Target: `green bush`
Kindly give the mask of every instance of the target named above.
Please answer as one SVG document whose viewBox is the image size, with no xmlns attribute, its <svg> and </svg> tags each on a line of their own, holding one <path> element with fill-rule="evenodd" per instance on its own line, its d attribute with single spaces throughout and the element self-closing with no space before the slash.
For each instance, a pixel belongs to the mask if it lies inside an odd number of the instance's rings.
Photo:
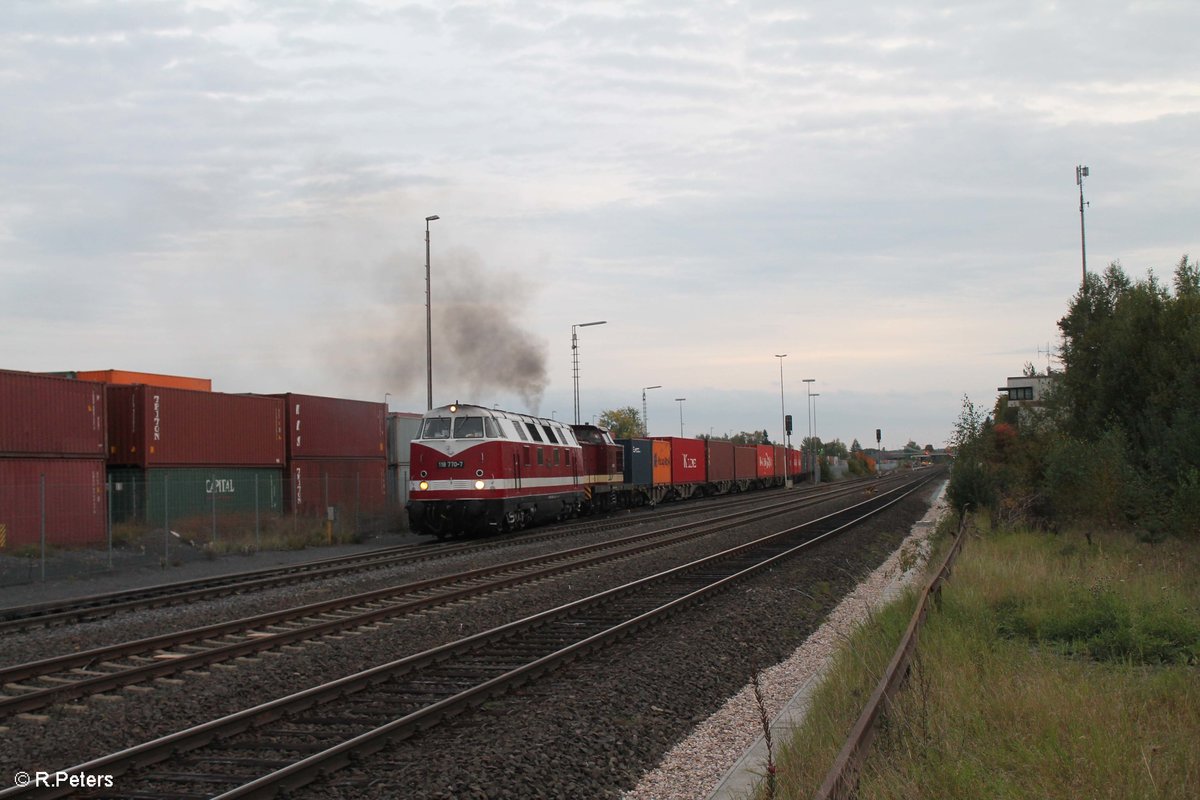
<svg viewBox="0 0 1200 800">
<path fill-rule="evenodd" d="M 948 499 L 960 517 L 968 506 L 974 511 L 996 508 L 997 502 L 997 490 L 993 479 L 983 462 L 976 459 L 959 457 L 953 467 L 947 492 Z"/>
</svg>

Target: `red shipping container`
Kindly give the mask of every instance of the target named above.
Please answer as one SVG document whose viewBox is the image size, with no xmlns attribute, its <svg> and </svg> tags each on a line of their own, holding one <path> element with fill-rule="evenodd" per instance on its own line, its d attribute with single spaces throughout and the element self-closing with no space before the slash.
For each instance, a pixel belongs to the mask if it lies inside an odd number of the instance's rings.
<svg viewBox="0 0 1200 800">
<path fill-rule="evenodd" d="M 290 461 L 285 478 L 285 495 L 288 499 L 286 510 L 300 514 L 324 517 L 329 506 L 336 506 L 344 519 L 358 512 L 366 513 L 383 510 L 387 502 L 387 461 L 382 458 L 370 459 L 337 459 L 327 460 L 307 459 Z"/>
<path fill-rule="evenodd" d="M 788 457 L 790 468 L 790 473 L 793 477 L 797 477 L 801 475 L 803 471 L 803 461 L 801 451 L 794 449 L 789 449 L 788 453 Z"/>
<path fill-rule="evenodd" d="M 756 445 L 757 462 L 756 471 L 758 479 L 767 479 L 774 478 L 775 474 L 775 450 L 774 446 L 768 445 Z"/>
<path fill-rule="evenodd" d="M 785 447 L 781 445 L 776 445 L 774 451 L 775 476 L 783 480 L 786 476 L 786 470 L 787 464 Z"/>
<path fill-rule="evenodd" d="M 739 445 L 734 447 L 735 453 L 735 474 L 737 480 L 753 480 L 758 476 L 757 466 L 757 451 L 756 446 L 748 445 Z"/>
<path fill-rule="evenodd" d="M 66 379 L 24 372 L 0 370 L 0 455 L 46 455 L 103 458 L 106 452 L 105 407 L 104 385 L 98 383 Z"/>
<path fill-rule="evenodd" d="M 676 485 L 706 482 L 706 465 L 705 444 L 703 440 L 674 437 L 651 437 L 656 440 L 670 442 L 671 472 L 671 483 Z"/>
<path fill-rule="evenodd" d="M 734 452 L 734 445 L 727 441 L 707 440 L 707 476 L 710 483 L 734 480 L 735 475 Z"/>
<path fill-rule="evenodd" d="M 273 397 L 213 393 L 140 385 L 133 386 L 107 385 L 106 390 L 108 408 L 109 462 L 111 466 L 241 466 L 274 467 L 283 466 L 285 453 L 283 400 Z"/>
<path fill-rule="evenodd" d="M 107 512 L 105 478 L 105 462 L 101 459 L 2 458 L 0 462 L 0 553 L 10 553 L 16 548 L 28 545 L 40 546 L 42 531 L 42 476 L 44 476 L 45 537 L 47 546 L 66 547 L 104 543 L 107 538 Z"/>
<path fill-rule="evenodd" d="M 382 403 L 287 393 L 270 396 L 282 399 L 286 403 L 287 459 L 302 458 L 382 458 L 386 456 L 386 405 Z"/>
</svg>

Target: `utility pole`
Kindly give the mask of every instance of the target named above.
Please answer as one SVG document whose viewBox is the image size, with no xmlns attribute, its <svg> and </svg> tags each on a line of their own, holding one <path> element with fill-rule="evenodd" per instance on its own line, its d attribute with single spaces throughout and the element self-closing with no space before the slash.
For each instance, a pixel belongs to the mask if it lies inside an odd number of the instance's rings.
<svg viewBox="0 0 1200 800">
<path fill-rule="evenodd" d="M 1089 176 L 1089 167 L 1082 165 L 1077 165 L 1076 170 L 1076 180 L 1079 187 L 1080 200 L 1081 234 L 1082 279 L 1081 287 L 1086 285 L 1086 246 L 1085 233 L 1084 210 L 1086 205 L 1091 205 L 1084 202 L 1083 187 L 1083 179 Z"/>
</svg>

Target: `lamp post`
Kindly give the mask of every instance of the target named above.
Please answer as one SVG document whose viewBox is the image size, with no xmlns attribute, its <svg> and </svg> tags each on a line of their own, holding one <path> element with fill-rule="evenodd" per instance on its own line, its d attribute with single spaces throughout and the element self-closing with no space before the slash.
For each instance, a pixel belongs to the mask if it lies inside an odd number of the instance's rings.
<svg viewBox="0 0 1200 800">
<path fill-rule="evenodd" d="M 1077 165 L 1076 170 L 1076 182 L 1079 187 L 1080 197 L 1081 237 L 1082 279 L 1081 287 L 1086 285 L 1086 248 L 1085 237 L 1084 214 L 1085 205 L 1091 205 L 1085 203 L 1083 193 L 1083 178 L 1089 177 L 1089 167 L 1082 165 Z"/>
<path fill-rule="evenodd" d="M 601 325 L 606 324 L 606 321 L 593 321 L 595 322 L 581 323 L 572 325 L 572 351 L 573 367 L 574 389 L 574 420 L 575 424 L 580 424 L 579 378 L 578 346 L 577 341 L 577 328 Z"/>
<path fill-rule="evenodd" d="M 682 439 L 684 435 L 683 418 L 683 402 L 687 399 L 681 397 L 674 399 L 679 402 L 680 422 L 680 436 Z"/>
<path fill-rule="evenodd" d="M 660 385 L 642 387 L 643 418 L 642 419 L 643 424 L 642 431 L 643 438 L 648 435 L 647 397 L 646 396 L 646 391 L 663 387 Z"/>
<path fill-rule="evenodd" d="M 807 438 L 806 442 L 809 451 L 805 456 L 806 464 L 810 470 L 810 477 L 814 469 L 815 465 L 811 448 L 813 431 L 812 422 L 812 414 L 811 385 L 816 380 L 812 378 L 802 379 L 806 386 L 807 426 Z"/>
<path fill-rule="evenodd" d="M 821 395 L 818 393 L 812 393 L 812 400 L 813 424 L 813 439 L 814 443 L 818 439 L 817 430 L 817 420 L 816 399 Z M 816 483 L 820 483 L 819 458 L 819 454 L 814 453 L 814 478 Z"/>
<path fill-rule="evenodd" d="M 431 410 L 433 406 L 432 361 L 431 292 L 430 267 L 430 232 L 429 223 L 439 219 L 438 214 L 425 217 L 426 225 L 425 237 L 426 251 L 425 275 L 426 279 L 427 343 L 427 410 Z"/>
<path fill-rule="evenodd" d="M 390 392 L 385 392 L 385 410 L 390 411 L 389 399 L 391 394 Z"/>
<path fill-rule="evenodd" d="M 787 357 L 787 354 L 775 354 L 775 357 L 779 359 L 780 369 L 781 418 L 781 428 L 785 445 L 785 460 L 787 457 L 787 449 L 790 449 L 790 439 L 787 432 L 784 386 L 783 359 Z M 792 483 L 790 471 L 785 465 L 785 488 L 792 488 Z"/>
</svg>

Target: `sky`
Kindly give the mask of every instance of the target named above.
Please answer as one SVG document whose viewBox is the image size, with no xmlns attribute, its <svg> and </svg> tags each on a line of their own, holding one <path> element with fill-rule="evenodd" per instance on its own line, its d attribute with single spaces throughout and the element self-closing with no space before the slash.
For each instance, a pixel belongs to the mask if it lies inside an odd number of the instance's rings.
<svg viewBox="0 0 1200 800">
<path fill-rule="evenodd" d="M 426 216 L 429 230 L 434 405 L 471 402 L 570 420 L 573 415 L 572 325 L 606 321 L 577 329 L 581 418 L 646 401 L 650 434 L 693 436 L 765 429 L 777 440 L 784 410 L 795 418 L 794 433 L 869 445 L 945 444 L 966 396 L 983 409 L 1027 362 L 1044 371 L 1082 272 L 1077 164 L 1090 167 L 1083 186 L 1088 271 L 1119 261 L 1130 276 L 1168 275 L 1183 254 L 1197 255 L 1200 214 L 1200 3 L 1179 2 L 673 2 L 336 2 L 265 0 L 87 2 L 6 0 L 0 29 L 0 368 L 27 370 L 125 369 L 212 378 L 217 392 L 296 392 L 384 401 L 396 412 L 426 408 Z"/>
</svg>

